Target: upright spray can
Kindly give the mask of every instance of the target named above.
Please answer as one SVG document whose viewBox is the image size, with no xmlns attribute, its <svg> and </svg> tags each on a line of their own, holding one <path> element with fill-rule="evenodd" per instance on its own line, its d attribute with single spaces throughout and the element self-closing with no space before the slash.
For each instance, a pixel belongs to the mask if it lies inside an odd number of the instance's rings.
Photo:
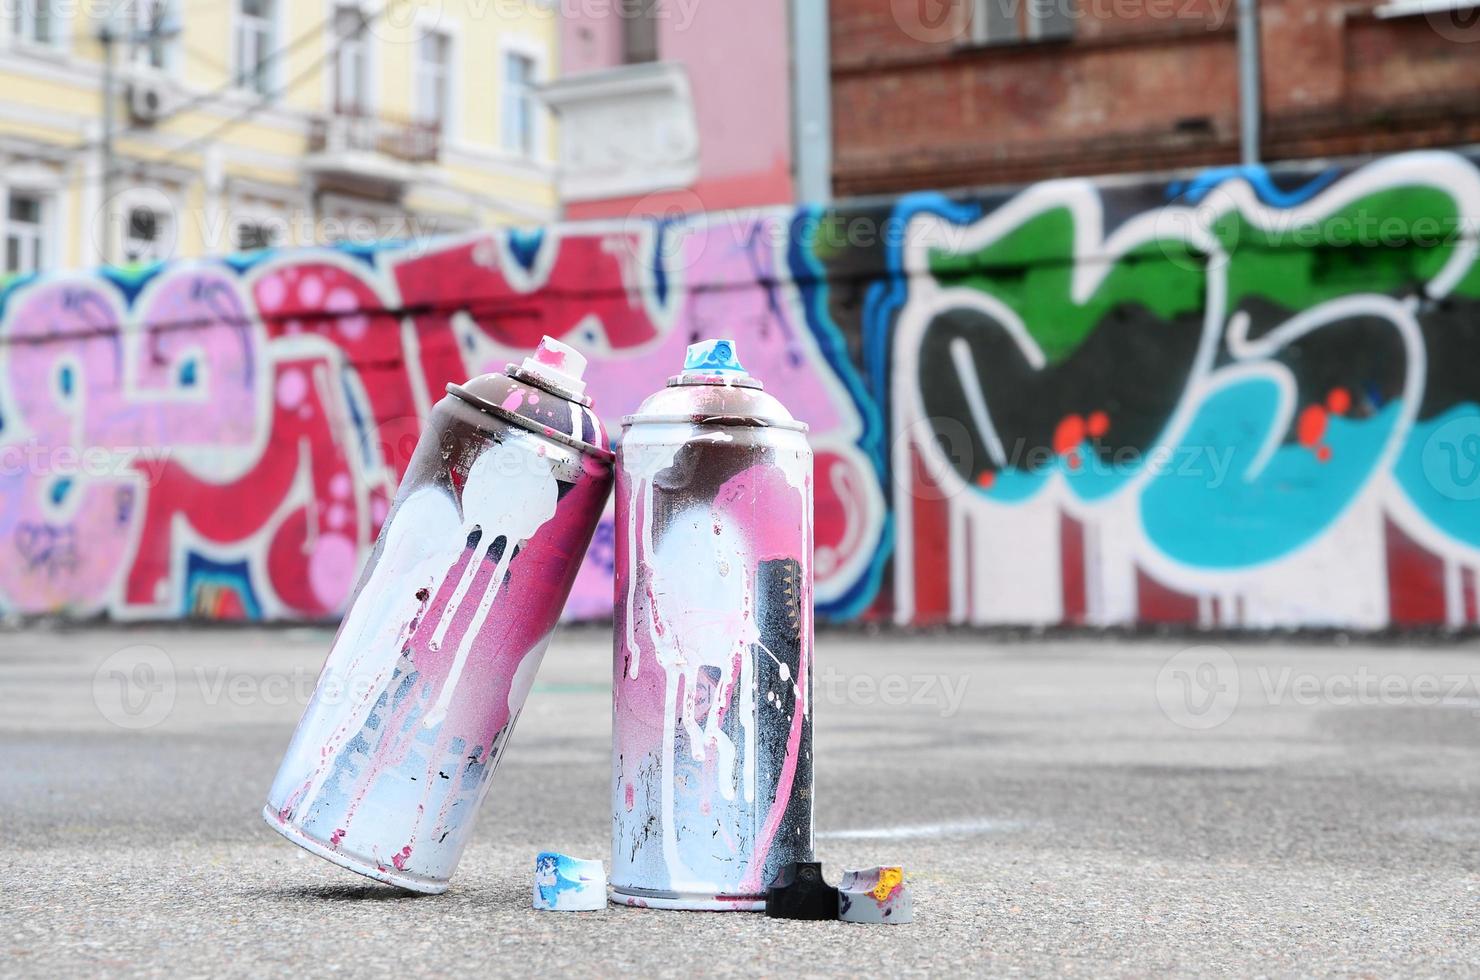
<svg viewBox="0 0 1480 980">
<path fill-rule="evenodd" d="M 584 393 L 584 357 L 547 337 L 521 365 L 453 386 L 434 408 L 273 786 L 263 815 L 270 826 L 299 845 L 346 868 L 412 891 L 443 892 L 469 838 L 473 820 L 529 690 L 612 486 L 612 458 L 603 428 Z"/>
<path fill-rule="evenodd" d="M 812 576 L 813 458 L 804 426 L 742 369 L 731 341 L 718 340 L 690 346 L 683 371 L 626 418 L 618 449 L 614 663 L 612 899 L 631 905 L 684 909 L 762 909 L 766 887 L 784 864 L 812 857 Z"/>
</svg>

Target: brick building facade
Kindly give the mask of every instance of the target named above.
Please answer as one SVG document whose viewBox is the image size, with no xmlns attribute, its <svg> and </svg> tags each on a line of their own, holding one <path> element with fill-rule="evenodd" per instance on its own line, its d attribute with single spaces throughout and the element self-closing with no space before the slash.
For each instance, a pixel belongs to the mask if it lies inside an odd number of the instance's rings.
<svg viewBox="0 0 1480 980">
<path fill-rule="evenodd" d="M 1066 175 L 1153 171 L 1233 163 L 1239 160 L 1237 0 L 831 0 L 835 193 L 845 195 L 1019 182 Z M 1268 161 L 1480 143 L 1480 4 L 1466 0 L 1260 0 L 1263 98 L 1261 156 Z"/>
</svg>

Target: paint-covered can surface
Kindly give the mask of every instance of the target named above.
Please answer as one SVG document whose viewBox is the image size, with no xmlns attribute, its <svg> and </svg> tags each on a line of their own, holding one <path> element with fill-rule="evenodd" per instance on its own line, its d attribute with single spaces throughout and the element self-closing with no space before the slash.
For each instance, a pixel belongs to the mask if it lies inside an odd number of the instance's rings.
<svg viewBox="0 0 1480 980">
<path fill-rule="evenodd" d="M 684 370 L 625 419 L 617 463 L 613 740 L 613 852 L 610 878 L 613 901 L 650 908 L 763 910 L 766 887 L 780 867 L 812 857 L 812 454 L 803 425 L 741 368 L 730 341 L 712 341 L 691 347 Z"/>
<path fill-rule="evenodd" d="M 471 832 L 473 821 L 527 694 L 612 487 L 612 458 L 603 427 L 583 393 L 584 357 L 548 337 L 524 364 L 453 386 L 434 408 L 269 795 L 264 815 L 270 826 L 307 849 L 351 870 L 410 890 L 435 893 L 445 890 Z"/>
</svg>

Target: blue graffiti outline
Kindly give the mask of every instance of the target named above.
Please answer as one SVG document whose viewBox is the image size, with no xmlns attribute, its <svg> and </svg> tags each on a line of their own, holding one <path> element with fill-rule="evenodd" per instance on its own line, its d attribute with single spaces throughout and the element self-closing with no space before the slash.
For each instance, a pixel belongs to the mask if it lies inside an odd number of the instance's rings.
<svg viewBox="0 0 1480 980">
<path fill-rule="evenodd" d="M 280 254 L 280 250 L 275 248 L 266 248 L 248 252 L 234 253 L 223 257 L 224 264 L 240 277 L 244 276 L 257 266 L 265 263 L 275 258 Z"/>
<path fill-rule="evenodd" d="M 881 419 L 891 418 L 890 387 L 890 344 L 895 321 L 908 299 L 909 283 L 903 267 L 904 234 L 885 240 L 885 276 L 868 287 L 861 318 L 862 346 L 861 355 L 865 370 L 874 388 L 876 409 Z M 931 214 L 958 224 L 970 224 L 985 214 L 982 202 L 957 202 L 938 192 L 917 192 L 902 196 L 889 211 L 888 226 L 906 229 L 914 218 L 922 214 Z M 876 557 L 879 575 L 873 582 L 876 592 L 884 567 L 893 557 L 896 543 L 894 495 L 892 491 L 891 461 L 881 452 L 878 462 L 885 491 L 885 523 Z"/>
<path fill-rule="evenodd" d="M 393 252 L 403 250 L 413 243 L 403 239 L 387 239 L 367 244 L 359 244 L 347 242 L 339 242 L 329 246 L 330 250 L 335 251 L 362 262 L 376 273 L 381 273 L 381 256 Z"/>
<path fill-rule="evenodd" d="M 803 206 L 796 209 L 789 232 L 787 250 L 787 264 L 799 294 L 806 321 L 828 366 L 843 383 L 863 423 L 856 445 L 873 466 L 885 504 L 879 539 L 866 571 L 835 601 L 817 604 L 823 615 L 845 619 L 856 618 L 874 602 L 880 590 L 885 565 L 893 550 L 894 528 L 884 450 L 884 418 L 877 401 L 870 397 L 864 382 L 848 354 L 845 336 L 828 311 L 829 282 L 821 262 L 805 243 L 813 240 L 813 231 L 822 219 L 823 207 Z"/>
<path fill-rule="evenodd" d="M 669 286 L 667 269 L 663 261 L 665 250 L 665 238 L 671 230 L 683 224 L 695 220 L 690 216 L 685 215 L 653 220 L 654 230 L 654 241 L 652 253 L 652 271 L 654 278 L 654 291 L 658 306 L 667 310 Z"/>
<path fill-rule="evenodd" d="M 166 268 L 176 264 L 165 260 L 161 260 L 141 265 L 124 267 L 118 266 L 103 266 L 96 269 L 98 277 L 118 288 L 124 299 L 124 307 L 131 310 L 137 298 L 150 283 L 164 274 Z"/>
<path fill-rule="evenodd" d="M 908 300 L 909 280 L 903 267 L 904 237 L 902 233 L 885 242 L 885 274 L 883 280 L 871 284 L 866 294 L 862 320 L 863 344 L 862 357 L 883 415 L 889 417 L 892 409 L 889 386 L 891 369 L 890 345 L 895 319 Z M 917 192 L 905 195 L 896 202 L 887 221 L 890 228 L 906 229 L 919 215 L 933 215 L 956 225 L 965 226 L 980 220 L 984 214 L 983 201 L 957 202 L 938 192 Z M 884 459 L 883 465 L 886 481 L 889 476 L 890 460 Z"/>
<path fill-rule="evenodd" d="M 1166 187 L 1166 198 L 1170 201 L 1185 197 L 1186 203 L 1197 204 L 1220 186 L 1235 180 L 1243 180 L 1253 189 L 1264 204 L 1287 209 L 1305 203 L 1334 183 L 1347 171 L 1336 167 L 1329 168 L 1299 187 L 1288 191 L 1282 189 L 1275 184 L 1269 171 L 1264 165 L 1232 165 L 1204 170 L 1191 180 L 1173 182 Z"/>
</svg>

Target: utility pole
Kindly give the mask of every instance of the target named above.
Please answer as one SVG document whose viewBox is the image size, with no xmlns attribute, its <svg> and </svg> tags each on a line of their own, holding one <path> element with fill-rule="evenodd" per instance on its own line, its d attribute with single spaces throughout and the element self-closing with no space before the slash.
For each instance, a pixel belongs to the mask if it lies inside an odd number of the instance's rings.
<svg viewBox="0 0 1480 980">
<path fill-rule="evenodd" d="M 115 162 L 114 138 L 116 105 L 115 89 L 116 67 L 115 45 L 117 39 L 113 24 L 113 11 L 110 7 L 104 16 L 97 35 L 103 51 L 102 98 L 102 131 L 100 153 L 102 165 L 101 186 L 103 209 L 102 262 L 112 265 L 114 252 L 112 218 L 112 191 Z"/>
<path fill-rule="evenodd" d="M 832 199 L 832 141 L 829 9 L 828 0 L 793 0 L 790 6 L 793 90 L 793 148 L 797 199 L 809 203 L 824 203 Z"/>
<path fill-rule="evenodd" d="M 1244 166 L 1255 166 L 1261 163 L 1261 122 L 1262 110 L 1260 37 L 1259 33 L 1258 0 L 1238 0 L 1238 45 L 1241 124 L 1241 158 Z"/>
<path fill-rule="evenodd" d="M 102 260 L 105 265 L 114 262 L 115 229 L 112 225 L 112 201 L 116 164 L 117 109 L 118 97 L 116 89 L 117 73 L 116 47 L 119 40 L 126 39 L 132 52 L 140 44 L 150 45 L 159 40 L 177 36 L 180 28 L 168 17 L 169 7 L 167 3 L 156 0 L 151 7 L 153 12 L 146 29 L 138 29 L 132 7 L 127 10 L 128 23 L 121 29 L 115 23 L 116 5 L 110 4 L 98 27 L 97 38 L 103 50 L 102 93 L 102 133 L 100 143 L 102 170 L 100 183 L 104 210 L 102 218 L 105 226 L 102 244 Z"/>
</svg>

